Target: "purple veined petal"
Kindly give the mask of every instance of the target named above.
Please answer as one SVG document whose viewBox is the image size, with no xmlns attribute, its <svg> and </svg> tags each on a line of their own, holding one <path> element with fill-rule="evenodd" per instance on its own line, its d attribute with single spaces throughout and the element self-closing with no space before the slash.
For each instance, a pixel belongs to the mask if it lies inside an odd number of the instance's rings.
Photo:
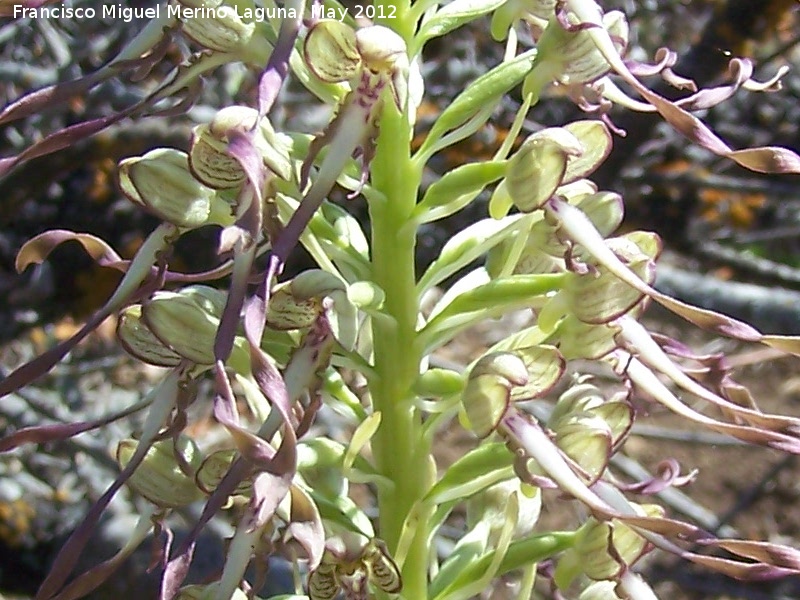
<svg viewBox="0 0 800 600">
<path fill-rule="evenodd" d="M 0 397 L 4 396 L 17 390 L 46 373 L 104 321 L 112 311 L 101 311 L 90 318 L 79 331 L 69 338 L 13 371 L 0 381 Z"/>
<path fill-rule="evenodd" d="M 250 475 L 250 468 L 244 460 L 237 459 L 209 497 L 200 517 L 172 558 L 168 561 L 163 574 L 159 594 L 159 600 L 172 600 L 177 594 L 188 573 L 197 539 L 205 524 L 219 512 L 227 501 L 230 495 L 234 494 L 241 481 Z"/>
<path fill-rule="evenodd" d="M 85 244 L 76 237 L 84 239 L 95 238 L 99 244 L 95 246 L 94 242 L 90 242 L 87 251 L 96 261 L 98 265 L 116 269 L 124 273 L 128 271 L 132 261 L 128 259 L 122 259 L 111 247 L 107 245 L 105 241 L 90 234 L 72 232 L 67 230 L 51 230 L 44 233 L 62 232 L 74 237 L 69 238 L 80 242 L 86 248 Z M 197 283 L 212 280 L 220 279 L 230 274 L 233 267 L 233 260 L 228 260 L 211 269 L 194 273 L 186 273 L 165 269 L 163 273 L 164 281 L 174 283 Z M 16 270 L 20 272 L 31 264 L 39 264 L 44 258 L 44 248 L 40 246 L 33 252 L 25 255 L 23 260 L 18 253 Z M 23 249 L 29 244 L 46 234 L 41 234 L 23 245 Z M 96 249 L 102 249 L 101 256 L 95 256 Z M 156 274 L 157 270 L 154 266 L 151 273 Z M 53 248 L 49 248 L 46 253 L 51 252 Z"/>
<path fill-rule="evenodd" d="M 678 399 L 659 379 L 653 372 L 637 359 L 625 353 L 619 352 L 610 360 L 620 368 L 631 382 L 661 404 L 673 412 L 692 421 L 703 425 L 714 431 L 726 434 L 742 441 L 756 445 L 766 446 L 794 454 L 800 454 L 800 438 L 782 433 L 756 427 L 732 424 L 716 420 L 695 411 Z"/>
<path fill-rule="evenodd" d="M 740 580 L 768 580 L 800 573 L 800 552 L 787 546 L 742 540 L 732 540 L 718 539 L 714 535 L 688 523 L 666 518 L 644 517 L 633 513 L 627 500 L 619 490 L 602 481 L 593 487 L 598 496 L 624 514 L 615 517 L 633 528 L 655 546 L 682 558 Z M 740 560 L 701 555 L 678 546 L 672 539 L 688 541 L 698 545 L 723 548 L 743 558 L 751 558 L 761 562 L 745 562 Z"/>
<path fill-rule="evenodd" d="M 753 66 L 750 60 L 746 60 L 734 59 L 730 61 L 728 70 L 732 83 L 727 85 L 704 89 L 700 90 L 688 97 L 675 101 L 675 104 L 690 111 L 703 110 L 715 106 L 733 96 L 735 92 L 749 80 L 753 72 Z"/>
<path fill-rule="evenodd" d="M 670 310 L 688 321 L 702 328 L 744 341 L 760 341 L 764 338 L 758 330 L 742 322 L 712 311 L 695 307 L 677 300 L 659 292 L 643 281 L 624 264 L 613 252 L 591 222 L 582 211 L 557 197 L 552 197 L 546 205 L 546 210 L 558 220 L 562 229 L 572 241 L 581 244 L 588 253 L 615 275 L 636 290 L 650 297 Z"/>
<path fill-rule="evenodd" d="M 263 202 L 263 196 L 268 174 L 265 167 L 261 154 L 255 144 L 252 131 L 233 130 L 228 132 L 229 142 L 228 151 L 240 164 L 246 175 L 255 193 L 256 199 L 259 203 Z M 256 119 L 254 127 L 258 127 L 259 119 Z"/>
<path fill-rule="evenodd" d="M 790 70 L 790 66 L 782 65 L 771 78 L 763 82 L 756 81 L 751 78 L 743 83 L 742 87 L 750 91 L 769 92 L 780 91 L 782 88 L 781 80 Z"/>
<path fill-rule="evenodd" d="M 243 479 L 251 475 L 254 470 L 254 464 L 238 457 L 209 498 L 201 516 L 176 554 L 167 564 L 162 579 L 159 599 L 168 600 L 176 595 L 188 572 L 192 559 L 197 537 L 204 526 L 221 508 Z M 271 479 L 269 490 L 261 492 L 259 497 L 257 493 L 253 501 L 259 501 L 255 506 L 252 519 L 256 523 L 260 517 L 265 523 L 274 510 L 270 501 L 285 494 L 295 470 L 284 465 L 288 462 L 291 468 L 295 464 L 284 459 L 281 450 L 296 455 L 296 448 L 292 429 L 287 427 L 288 433 L 286 437 L 291 439 L 287 445 L 285 439 L 278 452 L 274 452 L 264 439 L 259 442 L 268 446 L 267 456 L 262 456 L 261 461 L 266 460 L 268 465 L 281 473 Z M 228 378 L 222 360 L 216 362 L 217 388 L 218 393 L 215 399 L 214 410 L 217 417 L 230 430 L 239 431 L 235 402 Z M 271 426 L 269 419 L 262 427 L 258 434 L 264 438 L 271 437 L 278 425 L 268 433 Z M 259 445 L 262 451 L 267 449 Z"/>
<path fill-rule="evenodd" d="M 289 0 L 284 4 L 289 14 L 296 15 L 294 19 L 286 18 L 282 20 L 278 38 L 266 67 L 259 78 L 258 93 L 259 115 L 263 117 L 270 111 L 276 99 L 281 87 L 289 72 L 289 60 L 302 25 L 302 19 L 305 12 L 306 0 Z"/>
<path fill-rule="evenodd" d="M 254 242 L 243 248 L 238 247 L 233 261 L 233 273 L 226 304 L 220 319 L 220 323 L 214 343 L 214 354 L 216 361 L 224 363 L 229 357 L 233 347 L 234 340 L 246 294 L 253 263 L 255 259 L 257 247 Z M 261 212 L 261 202 L 250 201 L 249 212 Z M 243 193 L 252 189 L 248 183 L 243 187 Z"/>
<path fill-rule="evenodd" d="M 254 520 L 250 525 L 250 529 L 259 528 L 265 524 L 272 518 L 283 499 L 289 492 L 294 474 L 294 470 L 283 469 L 283 472 L 264 472 L 257 474 L 254 480 L 252 501 L 255 509 Z M 281 446 L 292 446 L 284 442 Z M 274 465 L 270 468 L 279 471 Z"/>
<path fill-rule="evenodd" d="M 790 547 L 764 542 L 747 540 L 721 539 L 693 525 L 673 519 L 631 516 L 623 519 L 626 523 L 636 527 L 640 534 L 646 531 L 667 537 L 690 541 L 699 546 L 724 549 L 739 558 L 725 558 L 703 555 L 680 548 L 680 552 L 674 552 L 680 557 L 733 578 L 746 581 L 765 581 L 800 574 L 800 552 Z M 655 541 L 654 545 L 662 547 Z"/>
<path fill-rule="evenodd" d="M 663 47 L 657 50 L 654 56 L 654 64 L 649 64 L 625 59 L 624 63 L 633 75 L 640 77 L 652 76 L 660 74 L 674 66 L 677 62 L 678 57 L 677 53 L 667 48 Z M 692 85 L 696 91 L 696 87 L 691 80 L 684 80 L 687 86 Z"/>
<path fill-rule="evenodd" d="M 595 514 L 610 517 L 617 516 L 616 511 L 594 493 L 570 467 L 555 445 L 540 427 L 512 406 L 506 413 L 499 426 L 500 430 L 526 452 L 529 457 L 534 459 L 544 471 L 558 486 L 563 491 L 569 494 L 589 507 Z"/>
<path fill-rule="evenodd" d="M 733 150 L 715 134 L 699 119 L 690 114 L 676 104 L 667 100 L 644 87 L 640 83 L 636 90 L 655 106 L 664 119 L 678 131 L 690 140 L 700 145 L 715 154 L 729 158 L 738 164 L 753 171 L 763 173 L 800 173 L 800 157 L 789 149 L 780 147 L 761 147 L 738 150 Z"/>
<path fill-rule="evenodd" d="M 655 93 L 642 84 L 628 69 L 615 47 L 607 31 L 602 27 L 601 12 L 595 3 L 584 0 L 567 0 L 567 4 L 585 26 L 600 51 L 609 63 L 611 67 L 645 99 L 652 104 L 665 120 L 684 136 L 715 154 L 732 159 L 738 164 L 756 172 L 769 173 L 800 173 L 800 157 L 789 149 L 777 147 L 763 147 L 734 151 L 699 119 L 689 113 L 676 104 Z"/>
<path fill-rule="evenodd" d="M 800 356 L 800 337 L 796 336 L 788 336 L 768 335 L 762 337 L 761 341 L 766 345 L 776 349 L 796 356 Z"/>
<path fill-rule="evenodd" d="M 144 111 L 141 116 L 152 117 L 171 117 L 183 115 L 192 107 L 202 94 L 204 82 L 201 78 L 196 80 L 187 82 L 183 88 L 176 90 L 170 95 L 170 99 L 174 102 L 172 105 L 157 109 Z M 156 92 L 148 100 L 156 101 L 160 93 Z"/>
<path fill-rule="evenodd" d="M 702 110 L 712 107 L 733 96 L 738 89 L 743 88 L 751 91 L 764 92 L 769 92 L 780 89 L 780 79 L 788 72 L 788 67 L 784 66 L 778 70 L 774 76 L 765 82 L 758 82 L 751 79 L 752 71 L 752 65 L 749 60 L 733 59 L 729 67 L 729 74 L 733 80 L 732 84 L 702 90 L 685 98 L 675 101 L 676 105 L 690 111 Z"/>
<path fill-rule="evenodd" d="M 215 592 L 217 598 L 232 598 L 245 574 L 254 547 L 258 544 L 258 540 L 264 533 L 263 528 L 273 516 L 291 484 L 291 476 L 276 477 L 267 473 L 261 473 L 255 477 L 252 489 L 253 493 L 250 502 L 240 520 L 233 538 L 229 542 L 223 572 Z"/>
<path fill-rule="evenodd" d="M 616 322 L 621 328 L 619 335 L 631 346 L 632 350 L 645 364 L 669 377 L 679 387 L 717 406 L 753 427 L 762 428 L 794 434 L 800 433 L 800 419 L 777 415 L 766 414 L 759 411 L 738 405 L 712 392 L 689 377 L 676 365 L 653 339 L 645 328 L 632 318 L 623 316 Z"/>
<path fill-rule="evenodd" d="M 760 541 L 729 539 L 713 540 L 713 545 L 724 549 L 730 552 L 758 561 L 765 562 L 779 568 L 789 569 L 793 572 L 800 572 L 800 550 L 795 549 L 787 546 Z M 706 545 L 705 540 L 698 540 L 698 543 Z"/>
<path fill-rule="evenodd" d="M 213 408 L 214 416 L 223 426 L 230 427 L 239 427 L 239 418 L 236 406 L 236 402 L 229 378 L 225 370 L 224 362 L 218 359 L 215 364 L 215 381 L 216 393 L 213 403 Z"/>
<path fill-rule="evenodd" d="M 676 459 L 671 458 L 660 462 L 657 466 L 655 475 L 643 481 L 630 484 L 625 484 L 615 483 L 616 486 L 622 490 L 637 494 L 650 495 L 657 494 L 670 487 L 680 487 L 688 484 L 694 481 L 698 472 L 697 468 L 687 474 L 681 475 L 680 469 L 680 465 Z"/>
<path fill-rule="evenodd" d="M 316 569 L 320 564 L 325 548 L 325 533 L 317 507 L 308 494 L 300 487 L 292 485 L 290 489 L 291 499 L 291 521 L 287 528 L 287 533 L 305 550 L 309 563 L 309 570 Z"/>
<path fill-rule="evenodd" d="M 138 69 L 140 77 L 161 60 L 169 48 L 176 18 L 164 11 L 164 17 L 152 20 L 126 45 L 112 61 L 95 72 L 75 80 L 52 85 L 25 95 L 4 108 L 0 115 L 0 124 L 27 117 L 86 92 L 97 84 L 126 69 Z M 23 160 L 51 152 L 53 146 L 64 147 L 64 137 L 71 138 L 80 134 L 76 139 L 81 139 L 129 115 L 156 97 L 152 95 L 118 114 L 107 117 L 106 124 L 100 119 L 78 124 L 50 135 L 16 157 L 0 159 L 0 173 L 3 173 Z M 21 5 L 29 7 L 36 7 L 48 4 L 50 0 L 22 0 Z M 14 0 L 3 0 L 0 4 L 0 14 L 6 6 L 15 4 Z"/>
<path fill-rule="evenodd" d="M 532 458 L 536 460 L 540 467 L 557 483 L 559 488 L 585 504 L 597 518 L 618 519 L 635 527 L 641 523 L 661 522 L 652 518 L 642 521 L 635 509 L 620 492 L 601 480 L 596 482 L 591 489 L 574 473 L 547 435 L 537 426 L 513 408 L 502 421 L 501 428 L 506 435 Z M 637 527 L 637 532 L 658 547 L 685 558 L 693 556 L 660 534 L 649 529 Z M 694 527 L 691 531 L 702 531 Z"/>
<path fill-rule="evenodd" d="M 252 465 L 255 471 L 267 471 L 273 467 L 273 460 L 276 456 L 277 452 L 272 446 L 263 439 L 242 427 L 235 426 L 231 424 L 226 424 L 226 427 L 238 451 L 244 460 Z"/>
</svg>

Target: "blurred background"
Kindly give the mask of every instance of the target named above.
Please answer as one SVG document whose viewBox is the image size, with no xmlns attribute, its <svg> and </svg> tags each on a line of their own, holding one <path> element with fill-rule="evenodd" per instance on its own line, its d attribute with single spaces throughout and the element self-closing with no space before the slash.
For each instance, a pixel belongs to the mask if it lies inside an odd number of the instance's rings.
<svg viewBox="0 0 800 600">
<path fill-rule="evenodd" d="M 658 275 L 659 288 L 683 299 L 751 322 L 766 332 L 800 334 L 800 181 L 799 176 L 759 176 L 692 146 L 653 115 L 613 111 L 611 118 L 628 136 L 615 138 L 613 154 L 593 177 L 601 188 L 622 192 L 626 205 L 625 229 L 651 229 L 661 234 L 667 248 Z M 185 116 L 126 121 L 62 152 L 28 162 L 0 179 L 0 367 L 4 372 L 67 336 L 110 295 L 119 278 L 117 272 L 98 268 L 72 243 L 56 250 L 50 260 L 19 275 L 14 270 L 15 253 L 27 239 L 52 227 L 85 231 L 105 238 L 122 256 L 131 257 L 157 221 L 126 200 L 116 187 L 116 162 L 164 145 L 187 149 L 192 126 L 209 120 L 217 108 L 237 103 L 254 104 L 257 75 L 230 64 L 209 75 L 200 98 Z M 705 528 L 797 545 L 800 533 L 800 468 L 794 460 L 686 429 L 681 421 L 655 412 L 627 446 L 630 475 L 671 455 L 680 459 L 685 469 L 700 468 L 700 478 L 672 508 L 696 518 Z M 23 597 L 35 591 L 53 555 L 93 499 L 100 495 L 117 469 L 107 450 L 126 430 L 113 428 L 43 449 L 29 448 L 0 456 L 0 590 Z M 705 87 L 723 83 L 730 57 L 750 57 L 756 65 L 756 79 L 769 79 L 780 67 L 800 65 L 797 0 L 623 0 L 601 3 L 606 10 L 621 9 L 632 23 L 629 59 L 647 61 L 664 45 L 681 56 L 675 71 Z M 150 386 L 157 374 L 126 359 L 114 342 L 113 323 L 102 328 L 47 377 L 0 403 L 0 433 L 38 421 L 86 419 L 131 404 Z M 142 21 L 10 19 L 0 18 L 0 106 L 33 89 L 79 77 L 98 69 L 144 26 Z M 113 79 L 31 118 L 0 126 L 0 156 L 12 156 L 47 134 L 74 123 L 109 114 L 141 100 L 192 50 L 179 41 L 145 80 Z M 744 92 L 700 116 L 732 146 L 781 145 L 800 151 L 800 75 L 794 67 L 783 80 L 783 90 L 769 94 Z M 427 86 L 415 144 L 421 143 L 428 125 L 466 84 L 502 60 L 502 47 L 491 40 L 485 20 L 427 46 L 422 67 Z M 765 410 L 800 415 L 800 381 L 796 363 L 764 352 L 710 339 L 655 311 L 648 316 L 655 328 L 709 352 L 726 351 Z M 656 558 L 647 567 L 663 598 L 799 598 L 798 581 L 747 586 Z M 427 181 L 465 162 L 488 158 L 503 140 L 521 98 L 510 93 L 486 129 L 433 158 Z M 326 125 L 331 110 L 314 102 L 297 84 L 289 84 L 270 117 L 276 127 L 315 133 Z M 459 214 L 425 227 L 418 242 L 420 268 L 429 263 L 453 232 L 486 215 L 484 196 Z M 216 264 L 217 230 L 203 229 L 183 237 L 170 264 L 174 270 L 197 271 Z M 582 117 L 570 100 L 553 92 L 532 110 L 524 126 L 527 133 Z M 131 498 L 120 499 L 85 564 L 105 558 L 124 535 L 131 515 Z M 130 565 L 98 597 L 149 597 L 156 576 L 141 577 L 146 558 Z M 511 321 L 473 331 L 453 342 L 442 359 L 465 364 Z M 198 580 L 213 572 L 222 552 L 218 532 L 211 531 L 194 574 Z M 545 525 L 566 526 L 575 515 L 553 503 L 545 507 Z M 447 462 L 468 438 L 454 430 L 440 445 L 440 459 Z M 349 201 L 334 197 L 365 218 L 362 200 Z M 652 80 L 649 85 L 672 98 L 678 93 Z M 289 267 L 290 274 L 308 263 L 300 253 Z M 122 0 L 125 6 L 148 6 L 149 0 Z M 72 6 L 95 4 L 87 0 L 73 0 Z"/>
</svg>

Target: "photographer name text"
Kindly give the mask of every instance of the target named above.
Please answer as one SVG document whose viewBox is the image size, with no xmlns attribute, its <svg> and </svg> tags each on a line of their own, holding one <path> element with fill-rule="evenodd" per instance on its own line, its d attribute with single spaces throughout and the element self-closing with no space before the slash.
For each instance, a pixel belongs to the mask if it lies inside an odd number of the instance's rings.
<svg viewBox="0 0 800 600">
<path fill-rule="evenodd" d="M 137 19 L 159 19 L 165 11 L 166 17 L 183 20 L 198 19 L 217 19 L 224 20 L 235 18 L 248 22 L 259 22 L 276 19 L 296 19 L 298 15 L 296 9 L 280 7 L 264 8 L 260 7 L 244 8 L 234 6 L 206 7 L 188 7 L 170 4 L 166 6 L 158 5 L 150 7 L 133 7 L 116 4 L 107 4 L 97 8 L 89 7 L 54 6 L 33 8 L 14 5 L 13 18 L 73 19 L 77 20 L 88 19 L 118 19 L 127 23 Z M 395 17 L 395 6 L 379 7 L 371 6 L 355 6 L 353 13 L 353 18 L 382 19 L 391 19 Z M 314 5 L 311 9 L 311 19 L 334 19 L 342 22 L 347 16 L 349 9 L 340 7 L 336 8 Z"/>
</svg>

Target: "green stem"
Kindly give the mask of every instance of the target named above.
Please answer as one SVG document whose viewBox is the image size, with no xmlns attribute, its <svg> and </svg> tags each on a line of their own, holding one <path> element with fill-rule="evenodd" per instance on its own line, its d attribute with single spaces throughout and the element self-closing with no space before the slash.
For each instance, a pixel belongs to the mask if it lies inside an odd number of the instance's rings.
<svg viewBox="0 0 800 600">
<path fill-rule="evenodd" d="M 373 273 L 376 282 L 385 292 L 384 310 L 393 319 L 373 319 L 375 376 L 370 386 L 374 410 L 382 412 L 382 424 L 371 441 L 376 463 L 381 474 L 394 482 L 393 490 L 378 491 L 380 535 L 392 553 L 396 552 L 406 518 L 431 485 L 429 464 L 430 446 L 423 435 L 421 415 L 414 405 L 413 385 L 418 375 L 421 355 L 416 332 L 416 324 L 419 307 L 416 293 L 415 254 L 416 228 L 402 227 L 411 217 L 416 203 L 420 177 L 410 158 L 411 129 L 406 115 L 400 115 L 388 101 L 381 122 L 376 156 L 372 163 L 372 183 L 387 199 L 371 203 Z M 415 525 L 415 532 L 402 567 L 403 594 L 406 598 L 427 599 L 428 521 L 423 517 Z"/>
<path fill-rule="evenodd" d="M 416 27 L 416 21 L 419 17 L 411 12 L 411 0 L 373 0 L 373 5 L 375 8 L 375 24 L 384 26 L 392 29 L 404 38 L 407 44 L 411 47 L 411 43 Z"/>
</svg>

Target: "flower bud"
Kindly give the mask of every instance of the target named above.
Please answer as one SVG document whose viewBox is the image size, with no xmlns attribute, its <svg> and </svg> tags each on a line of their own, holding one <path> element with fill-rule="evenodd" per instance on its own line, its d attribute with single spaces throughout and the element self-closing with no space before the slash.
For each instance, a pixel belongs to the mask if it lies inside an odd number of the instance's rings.
<svg viewBox="0 0 800 600">
<path fill-rule="evenodd" d="M 610 132 L 604 123 L 596 120 L 582 120 L 570 123 L 562 127 L 547 128 L 530 135 L 510 160 L 504 186 L 515 206 L 523 212 L 530 212 L 541 207 L 563 185 L 573 184 L 592 172 L 603 162 L 610 152 L 612 144 Z M 576 186 L 575 192 L 586 192 L 587 185 Z M 492 202 L 500 204 L 503 199 L 493 197 Z M 505 192 L 495 190 L 497 195 Z"/>
<path fill-rule="evenodd" d="M 507 176 L 504 182 L 506 191 L 517 208 L 523 212 L 531 212 L 541 207 L 554 193 L 561 184 L 565 174 L 569 157 L 578 156 L 585 151 L 579 139 L 562 127 L 545 129 L 530 136 L 509 161 Z"/>
<path fill-rule="evenodd" d="M 235 6 L 227 6 L 220 3 L 213 7 L 213 16 L 192 16 L 183 19 L 183 30 L 186 35 L 205 48 L 221 52 L 235 52 L 245 47 L 255 32 L 255 23 L 246 23 L 239 17 Z"/>
<path fill-rule="evenodd" d="M 163 344 L 147 327 L 141 319 L 142 306 L 137 304 L 128 307 L 122 311 L 118 320 L 116 332 L 122 347 L 135 358 L 151 365 L 166 367 L 173 367 L 178 365 L 182 359 L 181 356 Z"/>
<path fill-rule="evenodd" d="M 149 300 L 143 304 L 142 314 L 146 325 L 158 339 L 181 356 L 197 364 L 209 365 L 214 363 L 214 354 L 213 347 L 224 304 L 224 293 L 205 286 L 190 286 L 177 293 L 164 291 L 158 292 Z"/>
<path fill-rule="evenodd" d="M 303 49 L 305 61 L 314 75 L 324 82 L 331 83 L 347 81 L 356 75 L 361 65 L 361 59 L 354 30 L 348 26 L 335 20 L 321 20 L 312 26 L 306 37 Z"/>
<path fill-rule="evenodd" d="M 230 210 L 225 202 L 216 197 L 216 193 L 195 179 L 188 167 L 188 158 L 186 154 L 175 149 L 161 148 L 150 151 L 143 156 L 125 159 L 119 163 L 119 177 L 121 190 L 132 201 L 145 207 L 162 219 L 177 226 L 192 229 L 211 223 L 227 225 L 231 222 Z"/>
<path fill-rule="evenodd" d="M 398 65 L 407 59 L 406 50 L 406 45 L 402 37 L 392 30 L 384 26 L 374 25 L 358 29 L 355 34 L 357 50 L 365 66 L 373 72 L 390 72 L 396 69 Z"/>
<path fill-rule="evenodd" d="M 476 435 L 482 438 L 494 431 L 505 414 L 511 401 L 511 391 L 513 387 L 527 383 L 528 379 L 528 371 L 522 359 L 514 353 L 506 352 L 496 352 L 484 356 L 475 364 L 470 372 L 461 400 L 469 426 Z"/>
<path fill-rule="evenodd" d="M 546 345 L 533 345 L 514 349 L 515 354 L 520 357 L 527 370 L 527 381 L 513 388 L 511 398 L 513 402 L 528 400 L 540 397 L 554 387 L 561 378 L 566 368 L 565 360 L 557 348 Z"/>
<path fill-rule="evenodd" d="M 236 188 L 245 181 L 246 175 L 239 161 L 228 153 L 229 136 L 231 131 L 251 131 L 258 124 L 254 132 L 254 144 L 261 154 L 265 167 L 285 180 L 290 180 L 292 173 L 292 166 L 289 156 L 291 141 L 275 132 L 269 121 L 266 117 L 259 119 L 258 111 L 249 107 L 233 106 L 219 110 L 209 125 L 199 125 L 194 128 L 189 160 L 191 169 L 195 176 L 206 185 L 215 189 Z"/>
<path fill-rule="evenodd" d="M 611 436 L 613 445 L 616 445 L 621 437 L 629 431 L 633 421 L 633 409 L 622 393 L 607 401 L 598 387 L 583 381 L 573 386 L 561 395 L 549 419 L 549 427 L 555 431 L 573 420 L 576 415 L 590 415 L 601 418 L 606 425 Z"/>
<path fill-rule="evenodd" d="M 616 231 L 619 226 L 622 222 L 624 214 L 624 208 L 622 197 L 618 194 L 613 192 L 603 191 L 584 196 L 574 204 L 581 209 L 595 226 L 600 234 L 605 237 Z"/>
<path fill-rule="evenodd" d="M 409 67 L 406 44 L 402 38 L 391 29 L 377 25 L 365 27 L 355 31 L 343 23 L 332 20 L 324 20 L 316 23 L 308 33 L 304 46 L 304 58 L 310 70 L 321 80 L 328 83 L 351 81 L 352 88 L 358 87 L 358 93 L 375 93 L 383 85 L 388 83 L 398 110 L 403 110 L 408 96 Z M 355 78 L 359 76 L 367 80 L 355 82 Z"/>
<path fill-rule="evenodd" d="M 585 524 L 578 530 L 573 547 L 568 550 L 559 561 L 554 574 L 554 580 L 560 589 L 565 589 L 575 577 L 582 573 L 589 578 L 597 581 L 606 580 L 616 580 L 648 551 L 648 541 L 618 519 L 602 522 L 590 517 Z M 658 517 L 663 516 L 663 509 L 656 505 L 632 505 L 639 516 Z"/>
<path fill-rule="evenodd" d="M 555 423 L 568 418 L 571 414 L 583 412 L 588 412 L 601 405 L 606 401 L 600 389 L 590 383 L 586 383 L 585 378 L 573 385 L 560 396 L 550 416 L 549 423 L 552 429 Z"/>
<path fill-rule="evenodd" d="M 511 384 L 516 385 L 523 385 L 528 382 L 528 371 L 525 363 L 517 354 L 508 352 L 496 352 L 485 355 L 478 360 L 470 372 L 470 378 L 481 375 L 493 375 L 506 380 Z"/>
<path fill-rule="evenodd" d="M 569 154 L 566 170 L 561 184 L 567 184 L 577 181 L 595 171 L 598 166 L 606 159 L 612 149 L 612 137 L 608 128 L 601 120 L 579 120 L 567 124 L 562 128 L 578 139 L 583 150 L 577 155 Z"/>
<path fill-rule="evenodd" d="M 274 329 L 282 330 L 303 329 L 311 326 L 324 310 L 323 299 L 339 292 L 347 291 L 346 285 L 336 276 L 318 269 L 312 269 L 301 273 L 291 280 L 276 286 L 270 299 L 267 317 L 267 324 Z"/>
<path fill-rule="evenodd" d="M 486 437 L 495 430 L 506 413 L 510 403 L 510 383 L 505 378 L 494 375 L 487 375 L 470 376 L 461 398 L 461 402 L 468 422 L 467 426 L 480 438 Z"/>
<path fill-rule="evenodd" d="M 571 277 L 566 280 L 564 289 L 571 313 L 584 323 L 593 324 L 608 323 L 627 313 L 642 300 L 644 294 L 624 282 L 604 266 L 598 265 L 589 272 Z M 643 280 L 649 284 L 653 281 L 655 274 L 655 264 L 651 257 L 645 254 L 635 244 L 627 242 L 615 243 L 616 238 L 607 242 L 626 265 Z"/>
<path fill-rule="evenodd" d="M 300 299 L 317 298 L 328 296 L 338 291 L 344 291 L 347 289 L 344 283 L 338 277 L 320 269 L 311 269 L 301 273 L 291 280 L 289 285 L 293 296 Z"/>
<path fill-rule="evenodd" d="M 596 480 L 605 469 L 610 458 L 612 446 L 611 431 L 603 419 L 590 413 L 573 413 L 567 418 L 562 419 L 549 426 L 555 433 L 557 446 L 582 468 L 592 480 Z"/>
<path fill-rule="evenodd" d="M 143 461 L 128 480 L 127 485 L 154 504 L 166 508 L 173 508 L 185 506 L 201 498 L 203 494 L 195 484 L 193 476 L 202 459 L 195 443 L 187 436 L 180 436 L 176 444 L 172 439 L 156 442 L 148 451 Z M 137 440 L 128 439 L 120 442 L 117 447 L 116 459 L 120 466 L 124 468 L 135 452 L 138 445 Z M 183 471 L 175 454 L 180 454 L 181 460 L 192 472 L 188 474 Z"/>
</svg>

